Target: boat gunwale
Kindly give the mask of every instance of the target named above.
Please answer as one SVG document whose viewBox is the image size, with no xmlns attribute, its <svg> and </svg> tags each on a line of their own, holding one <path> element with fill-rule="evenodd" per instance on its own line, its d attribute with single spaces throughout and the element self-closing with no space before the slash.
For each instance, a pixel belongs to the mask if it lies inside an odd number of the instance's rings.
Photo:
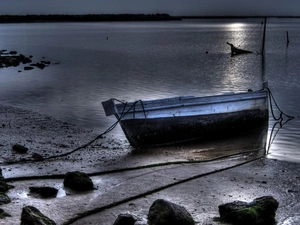
<svg viewBox="0 0 300 225">
<path fill-rule="evenodd" d="M 259 99 L 263 99 L 268 97 L 268 93 L 267 90 L 259 90 L 261 91 L 236 93 L 232 94 L 227 94 L 211 96 L 195 97 L 187 96 L 189 98 L 184 98 L 185 96 L 172 98 L 168 98 L 155 100 L 149 100 L 143 101 L 139 100 L 143 103 L 141 104 L 137 104 L 139 101 L 123 103 L 115 104 L 117 112 L 121 114 L 125 112 L 128 113 L 133 113 L 159 110 L 163 110 L 173 108 L 189 107 L 196 106 L 224 103 L 230 102 L 243 101 Z M 159 105 L 159 103 L 164 103 L 168 102 L 168 100 L 172 101 L 172 99 L 179 101 L 186 101 L 184 102 L 166 105 Z M 211 98 L 216 100 L 214 101 L 201 101 L 195 102 L 195 99 L 208 99 Z M 235 98 L 239 95 L 243 97 Z M 151 104 L 155 105 L 153 107 L 149 106 Z M 232 98 L 223 99 L 226 97 L 230 97 Z M 254 93 L 258 96 L 253 96 Z"/>
</svg>

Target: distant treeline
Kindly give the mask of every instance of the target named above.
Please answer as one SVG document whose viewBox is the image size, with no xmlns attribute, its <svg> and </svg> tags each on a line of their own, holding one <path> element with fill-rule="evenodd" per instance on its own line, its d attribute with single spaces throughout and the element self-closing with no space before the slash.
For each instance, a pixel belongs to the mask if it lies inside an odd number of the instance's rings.
<svg viewBox="0 0 300 225">
<path fill-rule="evenodd" d="M 168 15 L 169 14 L 96 14 L 74 15 L 50 14 L 48 15 L 0 15 L 0 23 L 6 23 L 37 22 L 88 22 L 111 21 L 158 21 L 175 20 L 179 20 L 182 18 Z"/>
</svg>

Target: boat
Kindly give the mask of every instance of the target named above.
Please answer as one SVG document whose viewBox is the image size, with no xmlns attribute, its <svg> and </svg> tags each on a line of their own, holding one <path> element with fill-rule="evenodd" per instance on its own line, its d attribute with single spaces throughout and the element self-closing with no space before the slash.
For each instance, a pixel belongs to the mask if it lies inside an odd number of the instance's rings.
<svg viewBox="0 0 300 225">
<path fill-rule="evenodd" d="M 191 96 L 184 96 L 153 100 L 140 100 L 132 102 L 123 102 L 113 98 L 103 102 L 102 103 L 106 116 L 114 115 L 119 123 L 126 137 L 131 145 L 136 148 L 166 145 L 198 139 L 219 137 L 223 137 L 229 135 L 255 127 L 266 123 L 269 117 L 268 108 L 268 93 L 267 82 L 264 82 L 261 90 L 254 91 L 250 90 L 244 92 L 220 94 L 218 95 L 197 97 Z"/>
</svg>

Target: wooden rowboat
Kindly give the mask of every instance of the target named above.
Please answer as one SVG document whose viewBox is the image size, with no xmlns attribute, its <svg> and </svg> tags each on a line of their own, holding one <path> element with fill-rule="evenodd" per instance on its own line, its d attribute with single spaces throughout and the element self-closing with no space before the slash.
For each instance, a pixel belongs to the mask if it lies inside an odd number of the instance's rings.
<svg viewBox="0 0 300 225">
<path fill-rule="evenodd" d="M 186 96 L 153 100 L 129 102 L 121 102 L 115 99 L 111 99 L 102 103 L 106 116 L 115 115 L 120 125 L 128 140 L 133 147 L 145 147 L 170 144 L 202 138 L 209 138 L 231 134 L 253 128 L 267 122 L 269 117 L 268 108 L 268 96 L 267 83 L 265 82 L 262 89 L 257 91 L 252 91 L 200 97 Z"/>
</svg>

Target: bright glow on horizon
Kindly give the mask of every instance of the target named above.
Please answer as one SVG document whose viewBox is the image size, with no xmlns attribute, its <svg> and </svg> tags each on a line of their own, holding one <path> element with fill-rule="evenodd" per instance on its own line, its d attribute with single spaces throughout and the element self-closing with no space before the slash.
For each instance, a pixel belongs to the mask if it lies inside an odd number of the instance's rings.
<svg viewBox="0 0 300 225">
<path fill-rule="evenodd" d="M 228 25 L 228 29 L 229 28 L 233 30 L 239 30 L 243 29 L 246 25 L 243 23 L 232 23 Z"/>
</svg>

